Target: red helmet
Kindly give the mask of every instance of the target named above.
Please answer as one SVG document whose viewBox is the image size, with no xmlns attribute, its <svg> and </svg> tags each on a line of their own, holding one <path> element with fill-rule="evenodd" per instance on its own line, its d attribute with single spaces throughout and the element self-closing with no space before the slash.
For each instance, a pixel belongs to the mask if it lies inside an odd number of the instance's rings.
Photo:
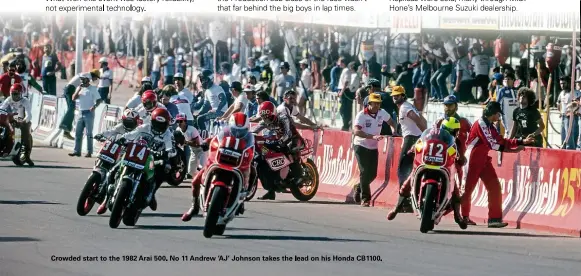
<svg viewBox="0 0 581 276">
<path fill-rule="evenodd" d="M 241 112 L 235 112 L 231 117 L 229 123 L 229 127 L 230 131 L 234 137 L 239 138 L 243 138 L 249 133 L 249 129 L 250 125 L 248 116 L 245 114 Z"/>
<path fill-rule="evenodd" d="M 169 128 L 171 120 L 171 117 L 169 113 L 166 109 L 158 108 L 151 113 L 151 129 L 154 134 L 159 135 L 163 134 Z"/>
<path fill-rule="evenodd" d="M 184 113 L 181 113 L 177 114 L 177 115 L 175 119 L 176 122 L 185 121 L 187 121 L 187 118 L 185 114 Z"/>
<path fill-rule="evenodd" d="M 24 89 L 24 88 L 20 83 L 16 83 L 12 85 L 10 89 L 10 93 L 12 94 L 13 93 L 23 93 Z"/>
<path fill-rule="evenodd" d="M 269 101 L 265 101 L 259 106 L 259 110 L 258 112 L 260 116 L 266 123 L 270 123 L 276 120 L 276 109 L 273 103 Z"/>
<path fill-rule="evenodd" d="M 143 105 L 147 111 L 151 111 L 157 107 L 157 96 L 153 90 L 147 90 L 142 94 L 141 101 Z"/>
</svg>

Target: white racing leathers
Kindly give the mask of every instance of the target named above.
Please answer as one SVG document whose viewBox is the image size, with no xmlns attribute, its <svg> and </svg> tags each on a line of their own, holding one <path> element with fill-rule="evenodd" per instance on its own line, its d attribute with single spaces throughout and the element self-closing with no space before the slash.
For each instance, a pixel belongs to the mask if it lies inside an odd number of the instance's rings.
<svg viewBox="0 0 581 276">
<path fill-rule="evenodd" d="M 139 118 L 143 121 L 142 122 L 143 125 L 148 124 L 151 122 L 151 113 L 156 109 L 154 109 L 150 111 L 146 110 L 143 104 L 139 104 L 134 110 L 135 111 L 139 114 Z M 166 108 L 163 104 L 162 104 L 158 102 L 157 104 L 157 108 L 167 109 Z"/>
<path fill-rule="evenodd" d="M 99 134 L 95 135 L 95 138 L 100 138 L 100 136 L 101 136 L 106 139 L 115 138 L 115 140 L 117 139 L 126 133 L 128 132 L 126 130 L 122 123 L 119 123 L 112 128 L 113 129 L 107 130 Z"/>
</svg>

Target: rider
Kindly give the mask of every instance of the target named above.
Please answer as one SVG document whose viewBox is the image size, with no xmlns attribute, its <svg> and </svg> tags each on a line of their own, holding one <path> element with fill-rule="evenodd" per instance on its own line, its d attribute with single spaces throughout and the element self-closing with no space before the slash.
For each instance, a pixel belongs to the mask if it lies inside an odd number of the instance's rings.
<svg viewBox="0 0 581 276">
<path fill-rule="evenodd" d="M 164 161 L 164 165 L 156 168 L 154 175 L 151 179 L 146 180 L 150 187 L 149 193 L 146 201 L 151 209 L 154 211 L 157 209 L 157 202 L 155 198 L 155 193 L 164 181 L 164 175 L 172 168 L 169 164 L 169 159 L 175 156 L 176 152 L 174 147 L 173 136 L 169 128 L 171 120 L 171 116 L 167 110 L 162 108 L 156 108 L 151 114 L 151 119 L 149 123 L 146 123 L 138 127 L 134 130 L 121 136 L 125 140 L 133 140 L 138 138 L 145 134 L 153 134 L 153 140 L 149 142 L 149 146 L 154 152 L 158 152 L 162 155 L 161 157 Z"/>
<path fill-rule="evenodd" d="M 217 136 L 220 137 L 226 133 L 232 136 L 237 140 L 236 144 L 241 143 L 247 147 L 254 146 L 254 136 L 249 131 L 249 127 L 250 123 L 248 118 L 244 113 L 236 112 L 231 116 L 227 127 L 221 130 L 221 133 Z M 200 209 L 199 200 L 200 186 L 204 172 L 200 171 L 194 178 L 192 182 L 192 206 L 182 215 L 182 221 L 189 221 L 193 216 L 198 214 Z M 256 174 L 253 170 L 253 166 L 248 166 L 248 168 L 242 172 L 244 179 L 244 187 L 246 188 L 250 182 L 250 178 L 256 177 Z M 185 126 L 184 122 L 180 126 L 180 128 Z M 197 142 L 193 143 L 197 145 Z M 188 126 L 188 131 L 190 130 Z"/>
<path fill-rule="evenodd" d="M 190 160 L 187 164 L 188 178 L 192 178 L 192 176 L 195 176 L 199 165 L 204 165 L 202 159 L 204 155 L 202 147 L 202 139 L 198 131 L 194 126 L 190 125 L 185 114 L 179 113 L 176 117 L 177 132 L 179 132 L 183 135 L 185 142 L 184 152 L 186 156 L 186 160 Z"/>
<path fill-rule="evenodd" d="M 260 105 L 258 113 L 262 119 L 261 123 L 251 132 L 257 134 L 266 129 L 276 132 L 279 139 L 280 151 L 293 156 L 293 162 L 290 167 L 295 186 L 296 185 L 300 185 L 303 181 L 302 177 L 303 173 L 300 156 L 295 150 L 294 154 L 291 150 L 299 146 L 303 145 L 302 138 L 291 121 L 292 119 L 285 113 L 277 113 L 274 105 L 270 102 L 264 102 Z M 266 200 L 274 200 L 276 194 L 272 187 L 264 187 L 267 189 L 267 193 L 257 199 Z"/>
<path fill-rule="evenodd" d="M 118 137 L 132 131 L 140 124 L 139 114 L 131 109 L 126 109 L 124 112 L 120 122 L 111 129 L 103 132 L 94 136 L 94 140 L 102 141 L 113 138 L 120 138 Z M 107 201 L 106 198 L 97 210 L 97 214 L 102 214 L 106 212 Z M 117 166 L 111 169 L 110 175 L 114 177 Z"/>
<path fill-rule="evenodd" d="M 456 141 L 458 141 L 458 136 L 461 129 L 461 122 L 459 117 L 450 116 L 452 117 L 445 116 L 439 123 L 424 131 L 416 144 L 421 143 L 427 135 L 435 133 L 439 134 L 443 141 L 448 140 L 445 138 L 450 137 L 449 142 L 451 147 L 457 148 Z M 400 195 L 395 208 L 387 214 L 387 219 L 392 221 L 401 210 L 406 199 L 410 197 L 411 189 L 411 180 L 414 175 L 410 175 L 404 182 L 399 192 Z M 460 195 L 457 183 L 454 186 L 452 201 L 452 208 L 454 212 L 454 216 L 456 223 L 462 223 L 463 219 L 460 212 Z M 410 154 L 415 155 L 415 147 L 412 147 L 409 152 Z"/>
<path fill-rule="evenodd" d="M 0 110 L 6 110 L 13 113 L 20 113 L 23 108 L 24 112 L 24 118 L 19 117 L 16 121 L 16 127 L 19 127 L 21 129 L 22 141 L 24 148 L 25 162 L 30 166 L 34 166 L 34 162 L 30 159 L 30 155 L 32 148 L 32 138 L 30 130 L 31 122 L 31 104 L 29 99 L 21 97 L 24 90 L 20 83 L 14 83 L 10 88 L 10 97 L 5 100 L 0 106 Z"/>
<path fill-rule="evenodd" d="M 153 90 L 148 90 L 143 93 L 141 100 L 141 104 L 135 108 L 135 110 L 143 121 L 143 124 L 150 123 L 150 116 L 154 110 L 158 108 L 163 109 L 167 108 L 161 103 L 157 102 L 157 96 Z"/>
<path fill-rule="evenodd" d="M 207 113 L 199 115 L 197 121 L 199 130 L 202 131 L 206 130 L 206 121 L 214 119 L 219 117 L 223 115 L 226 111 L 228 107 L 226 94 L 223 88 L 213 83 L 213 74 L 211 70 L 205 69 L 198 76 L 201 83 L 202 89 L 205 89 L 204 96 L 204 102 L 203 106 L 200 110 L 204 110 L 210 107 L 210 109 Z"/>
</svg>

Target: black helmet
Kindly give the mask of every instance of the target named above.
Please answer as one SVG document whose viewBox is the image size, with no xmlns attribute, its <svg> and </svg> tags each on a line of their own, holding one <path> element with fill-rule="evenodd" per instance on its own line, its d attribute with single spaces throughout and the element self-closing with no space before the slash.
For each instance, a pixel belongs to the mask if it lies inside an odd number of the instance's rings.
<svg viewBox="0 0 581 276">
<path fill-rule="evenodd" d="M 490 101 L 485 107 L 483 111 L 483 115 L 486 116 L 491 116 L 499 112 L 502 114 L 504 114 L 502 110 L 501 105 L 500 103 L 495 101 Z"/>
<path fill-rule="evenodd" d="M 370 78 L 367 82 L 367 86 L 370 87 L 378 87 L 378 89 L 381 85 L 380 81 L 374 78 Z"/>
<path fill-rule="evenodd" d="M 213 83 L 213 73 L 212 71 L 208 69 L 204 69 L 198 76 L 199 80 L 200 78 L 201 84 L 203 89 L 207 89 L 211 87 Z"/>
</svg>

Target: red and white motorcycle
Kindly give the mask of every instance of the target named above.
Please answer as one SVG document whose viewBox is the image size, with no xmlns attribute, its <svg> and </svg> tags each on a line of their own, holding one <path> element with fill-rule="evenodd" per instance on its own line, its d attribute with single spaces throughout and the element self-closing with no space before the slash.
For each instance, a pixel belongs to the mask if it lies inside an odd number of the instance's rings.
<svg viewBox="0 0 581 276">
<path fill-rule="evenodd" d="M 254 156 L 254 141 L 246 141 L 236 138 L 226 131 L 222 131 L 211 140 L 208 161 L 203 171 L 201 187 L 199 199 L 205 216 L 205 222 L 203 234 L 207 239 L 215 235 L 223 235 L 227 224 L 234 219 L 236 215 L 244 211 L 244 203 L 248 189 L 248 181 L 243 174 L 244 171 L 248 171 L 251 167 Z"/>
<path fill-rule="evenodd" d="M 21 138 L 21 131 L 19 128 L 15 128 L 12 123 L 15 120 L 13 119 L 17 114 L 8 112 L 4 110 L 0 110 L 0 157 L 11 157 L 12 161 L 18 166 L 22 166 L 25 162 L 26 158 L 24 152 L 24 150 Z"/>
</svg>

